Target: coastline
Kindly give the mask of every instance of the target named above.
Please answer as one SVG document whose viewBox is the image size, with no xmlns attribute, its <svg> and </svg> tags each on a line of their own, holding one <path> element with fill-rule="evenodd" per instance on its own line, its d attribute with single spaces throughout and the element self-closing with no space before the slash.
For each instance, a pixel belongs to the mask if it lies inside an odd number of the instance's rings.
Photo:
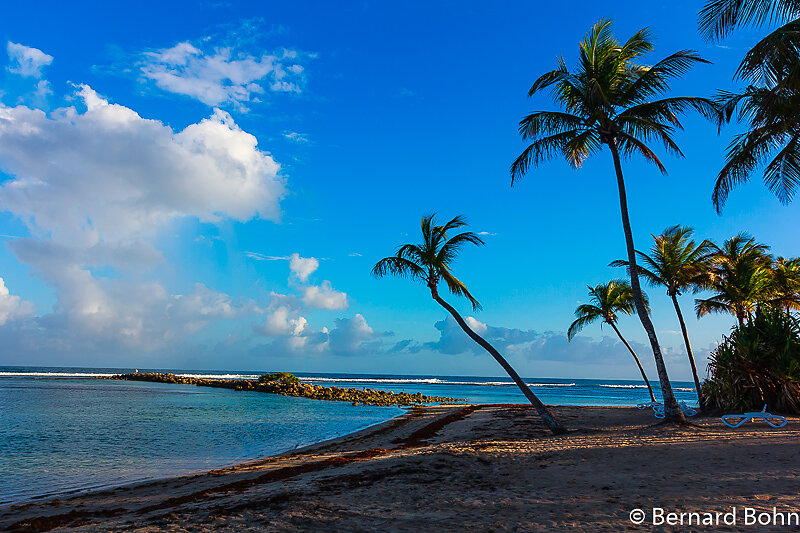
<svg viewBox="0 0 800 533">
<path fill-rule="evenodd" d="M 700 418 L 690 427 L 659 426 L 649 412 L 627 407 L 552 407 L 572 431 L 565 436 L 551 436 L 530 407 L 520 404 L 415 407 L 402 415 L 360 431 L 298 449 L 280 456 L 255 460 L 194 475 L 163 479 L 64 499 L 0 508 L 0 529 L 14 531 L 179 531 L 306 530 L 331 529 L 361 531 L 380 529 L 411 529 L 428 526 L 446 530 L 581 529 L 617 531 L 630 526 L 629 510 L 657 506 L 688 510 L 723 510 L 730 506 L 791 509 L 800 485 L 800 463 L 795 444 L 800 436 L 800 417 L 789 417 L 789 426 L 778 431 L 751 423 L 735 430 L 722 426 L 717 417 Z"/>
<path fill-rule="evenodd" d="M 216 486 L 215 479 L 236 477 L 236 482 L 246 481 L 251 473 L 257 473 L 263 470 L 274 470 L 278 462 L 283 469 L 287 463 L 305 462 L 309 456 L 330 455 L 334 457 L 354 455 L 353 447 L 363 447 L 365 443 L 387 444 L 398 437 L 395 431 L 402 426 L 411 438 L 414 431 L 455 413 L 474 406 L 461 404 L 446 404 L 434 406 L 419 405 L 403 407 L 405 412 L 391 418 L 354 431 L 273 455 L 240 461 L 227 465 L 186 474 L 134 481 L 124 484 L 100 487 L 38 498 L 36 500 L 0 506 L 0 531 L 49 531 L 64 528 L 69 529 L 92 516 L 107 518 L 117 513 L 97 508 L 86 511 L 78 511 L 96 502 L 115 501 L 120 493 L 149 494 L 153 491 L 159 492 L 163 489 L 187 488 L 207 490 Z M 65 507 L 71 507 L 69 512 L 60 512 Z"/>
<path fill-rule="evenodd" d="M 123 489 L 129 489 L 152 483 L 158 483 L 181 478 L 188 478 L 205 475 L 210 473 L 250 466 L 256 466 L 264 462 L 269 462 L 278 457 L 307 452 L 328 444 L 333 444 L 343 439 L 359 436 L 364 433 L 368 433 L 394 421 L 408 416 L 411 411 L 425 406 L 404 406 L 398 408 L 405 411 L 385 420 L 369 424 L 358 429 L 326 437 L 310 443 L 269 454 L 241 460 L 236 460 L 210 468 L 199 468 L 193 471 L 172 475 L 149 477 L 127 481 L 123 483 L 107 483 L 91 487 L 79 488 L 60 493 L 56 492 L 41 494 L 24 501 L 11 503 L 0 504 L 0 517 L 6 510 L 21 508 L 42 503 L 46 504 L 55 500 L 61 500 L 93 495 Z"/>
</svg>

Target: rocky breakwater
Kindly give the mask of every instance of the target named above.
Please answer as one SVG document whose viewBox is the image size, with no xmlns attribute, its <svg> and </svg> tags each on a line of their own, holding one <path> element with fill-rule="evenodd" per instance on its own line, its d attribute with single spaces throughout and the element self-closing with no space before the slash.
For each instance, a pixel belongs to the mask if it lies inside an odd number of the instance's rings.
<svg viewBox="0 0 800 533">
<path fill-rule="evenodd" d="M 106 379 L 192 385 L 232 389 L 236 391 L 252 391 L 330 401 L 348 401 L 355 405 L 392 406 L 411 406 L 429 403 L 461 403 L 466 400 L 447 397 L 421 395 L 421 393 L 399 393 L 370 389 L 343 388 L 332 386 L 327 387 L 300 382 L 298 378 L 292 374 L 280 372 L 261 376 L 258 380 L 248 379 L 197 378 L 181 376 L 170 373 L 139 373 L 121 374 L 108 377 Z"/>
</svg>

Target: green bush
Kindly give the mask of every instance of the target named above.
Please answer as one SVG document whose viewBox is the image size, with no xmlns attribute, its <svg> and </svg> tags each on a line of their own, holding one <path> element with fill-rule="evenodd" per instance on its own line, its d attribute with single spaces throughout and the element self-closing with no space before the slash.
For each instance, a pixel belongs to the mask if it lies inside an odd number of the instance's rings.
<svg viewBox="0 0 800 533">
<path fill-rule="evenodd" d="M 286 372 L 274 372 L 261 375 L 258 381 L 262 383 L 266 382 L 275 381 L 280 381 L 284 383 L 289 384 L 299 383 L 299 379 L 293 374 Z"/>
<path fill-rule="evenodd" d="M 765 403 L 772 410 L 789 413 L 800 413 L 800 325 L 795 317 L 779 309 L 759 309 L 752 318 L 734 329 L 711 354 L 708 370 L 709 377 L 702 386 L 705 408 L 729 412 L 761 410 Z"/>
</svg>

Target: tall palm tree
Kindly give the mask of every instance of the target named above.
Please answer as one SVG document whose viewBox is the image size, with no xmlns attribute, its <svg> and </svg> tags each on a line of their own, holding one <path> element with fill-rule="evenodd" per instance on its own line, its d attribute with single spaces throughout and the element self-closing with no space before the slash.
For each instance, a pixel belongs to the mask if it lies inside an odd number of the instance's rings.
<svg viewBox="0 0 800 533">
<path fill-rule="evenodd" d="M 658 236 L 653 235 L 654 242 L 649 255 L 636 251 L 641 263 L 637 267 L 639 275 L 645 279 L 651 286 L 664 286 L 671 299 L 678 318 L 691 368 L 699 403 L 702 407 L 701 388 L 695 361 L 683 315 L 677 297 L 688 290 L 696 291 L 700 288 L 709 265 L 710 254 L 713 246 L 710 241 L 703 241 L 698 246 L 692 238 L 693 228 L 675 225 L 666 229 Z M 630 266 L 627 261 L 618 260 L 611 263 L 611 266 Z"/>
<path fill-rule="evenodd" d="M 569 341 L 587 325 L 599 320 L 611 326 L 614 331 L 633 357 L 646 384 L 652 401 L 656 401 L 652 388 L 639 359 L 634 350 L 622 335 L 616 325 L 619 314 L 631 315 L 636 313 L 636 308 L 631 287 L 629 283 L 623 280 L 613 280 L 605 284 L 599 284 L 594 287 L 588 286 L 591 303 L 578 305 L 575 312 L 576 319 L 570 326 L 567 333 Z"/>
<path fill-rule="evenodd" d="M 622 221 L 630 265 L 636 266 L 635 250 L 628 213 L 627 199 L 621 164 L 622 157 L 641 155 L 665 174 L 666 169 L 656 154 L 646 144 L 657 140 L 671 153 L 683 156 L 672 136 L 681 126 L 677 116 L 692 109 L 709 118 L 717 117 L 716 107 L 709 100 L 695 97 L 654 98 L 668 91 L 670 80 L 687 72 L 695 63 L 707 63 L 693 51 L 679 51 L 650 66 L 636 62 L 653 48 L 649 30 L 640 30 L 623 44 L 612 35 L 611 21 L 600 20 L 580 44 L 579 64 L 572 72 L 561 59 L 558 68 L 539 77 L 529 90 L 529 96 L 550 87 L 555 100 L 565 111 L 538 111 L 520 120 L 519 131 L 523 139 L 532 141 L 511 166 L 512 186 L 529 168 L 553 157 L 562 156 L 574 167 L 579 168 L 585 159 L 607 147 L 611 153 L 616 174 Z M 649 337 L 664 398 L 666 420 L 684 422 L 685 418 L 675 399 L 654 327 L 645 309 L 637 271 L 631 269 L 631 283 L 638 316 Z"/>
<path fill-rule="evenodd" d="M 748 131 L 734 137 L 728 148 L 725 165 L 718 175 L 712 196 L 713 204 L 719 213 L 733 188 L 740 183 L 745 182 L 758 167 L 764 166 L 763 181 L 784 205 L 791 200 L 800 183 L 800 88 L 800 4 L 797 0 L 709 0 L 699 15 L 700 32 L 709 40 L 722 39 L 736 27 L 748 25 L 758 26 L 783 21 L 783 25 L 772 31 L 748 51 L 733 78 L 749 83 L 741 92 L 720 91 L 716 99 L 721 109 L 720 126 L 736 117 L 749 123 Z"/>
<path fill-rule="evenodd" d="M 422 217 L 421 226 L 423 241 L 419 244 L 406 244 L 399 247 L 394 255 L 381 259 L 372 269 L 373 275 L 380 278 L 389 274 L 424 282 L 430 290 L 432 298 L 450 313 L 465 333 L 489 353 L 509 375 L 538 412 L 553 434 L 563 434 L 567 431 L 496 349 L 472 329 L 455 309 L 439 295 L 439 283 L 443 281 L 449 291 L 454 295 L 466 297 L 476 310 L 481 308 L 480 304 L 471 294 L 467 288 L 453 273 L 451 267 L 461 249 L 465 244 L 484 245 L 483 241 L 477 234 L 467 231 L 451 236 L 447 234 L 453 230 L 466 226 L 466 220 L 459 215 L 442 225 L 435 225 L 435 214 Z"/>
<path fill-rule="evenodd" d="M 751 317 L 759 303 L 768 302 L 772 288 L 771 257 L 768 253 L 769 247 L 756 242 L 754 238 L 745 233 L 741 233 L 724 242 L 722 248 L 714 246 L 708 275 L 703 282 L 703 287 L 715 293 L 709 298 L 695 300 L 696 315 L 700 317 L 713 313 L 725 313 L 734 315 L 741 327 L 747 317 Z"/>
<path fill-rule="evenodd" d="M 770 301 L 773 306 L 783 309 L 788 313 L 792 310 L 796 310 L 800 309 L 800 258 L 787 259 L 780 257 L 774 261 L 772 276 L 772 295 Z"/>
</svg>

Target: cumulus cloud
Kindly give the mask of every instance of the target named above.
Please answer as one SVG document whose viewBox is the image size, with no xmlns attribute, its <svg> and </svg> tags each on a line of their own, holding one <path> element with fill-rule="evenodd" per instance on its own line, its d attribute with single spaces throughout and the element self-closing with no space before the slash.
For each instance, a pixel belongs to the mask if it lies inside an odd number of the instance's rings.
<svg viewBox="0 0 800 533">
<path fill-rule="evenodd" d="M 87 242 L 123 239 L 149 232 L 176 218 L 190 216 L 212 223 L 226 217 L 242 221 L 257 217 L 276 219 L 280 215 L 279 201 L 286 191 L 277 164 L 270 155 L 259 150 L 254 136 L 240 129 L 226 112 L 215 110 L 212 116 L 177 132 L 157 120 L 144 119 L 131 109 L 105 100 L 89 87 L 83 84 L 77 92 L 87 107 L 82 114 L 72 106 L 47 116 L 43 111 L 20 106 L 12 108 L 0 106 L 0 164 L 3 170 L 15 178 L 0 186 L 0 206 L 55 237 L 80 236 Z"/>
<path fill-rule="evenodd" d="M 3 278 L 0 276 L 0 325 L 13 320 L 31 315 L 34 311 L 33 304 L 29 302 L 21 300 L 20 296 L 11 295 L 9 290 L 6 286 Z"/>
<path fill-rule="evenodd" d="M 304 287 L 302 301 L 308 306 L 313 308 L 333 310 L 340 310 L 348 308 L 348 304 L 347 294 L 333 289 L 329 281 L 325 280 L 321 285 Z"/>
<path fill-rule="evenodd" d="M 293 296 L 272 293 L 266 320 L 255 327 L 256 332 L 274 340 L 268 345 L 270 353 L 288 354 L 298 356 L 317 356 L 321 355 L 356 356 L 377 352 L 381 347 L 381 337 L 392 336 L 392 332 L 375 332 L 362 314 L 356 314 L 350 318 L 338 318 L 334 320 L 334 328 L 323 327 L 319 330 L 313 329 L 306 318 L 300 315 L 301 303 Z"/>
<path fill-rule="evenodd" d="M 318 269 L 319 265 L 319 261 L 313 257 L 302 257 L 297 253 L 293 253 L 289 259 L 289 264 L 291 272 L 302 282 L 307 282 L 310 275 Z"/>
<path fill-rule="evenodd" d="M 390 333 L 376 333 L 367 323 L 366 319 L 361 314 L 357 314 L 350 318 L 335 319 L 335 328 L 329 332 L 329 347 L 331 352 L 335 355 L 361 355 L 367 349 L 365 343 L 381 336 L 390 335 Z"/>
<path fill-rule="evenodd" d="M 276 54 L 263 54 L 256 56 L 235 50 L 231 47 L 218 47 L 207 51 L 186 40 L 169 48 L 144 53 L 140 68 L 141 78 L 153 81 L 160 88 L 166 91 L 191 97 L 211 106 L 231 104 L 242 110 L 246 110 L 245 102 L 257 101 L 266 91 L 300 93 L 304 82 L 304 67 L 300 64 L 298 52 L 286 49 Z"/>
<path fill-rule="evenodd" d="M 42 75 L 42 69 L 52 63 L 54 58 L 38 49 L 9 41 L 7 44 L 7 51 L 10 62 L 8 71 L 26 77 L 40 78 Z M 49 86 L 39 87 L 39 90 L 49 89 Z"/>
<path fill-rule="evenodd" d="M 76 92 L 86 110 L 68 107 L 49 114 L 27 106 L 7 107 L 0 104 L 0 169 L 11 177 L 0 184 L 0 208 L 20 218 L 28 227 L 32 236 L 7 243 L 18 259 L 32 267 L 32 272 L 53 288 L 58 302 L 52 313 L 24 321 L 14 331 L 31 339 L 23 343 L 12 339 L 7 329 L 5 339 L 33 350 L 57 349 L 59 353 L 113 351 L 122 346 L 150 351 L 179 342 L 213 322 L 263 313 L 253 302 L 236 300 L 201 283 L 173 292 L 158 281 L 147 280 L 147 273 L 165 260 L 153 243 L 174 221 L 189 217 L 212 223 L 227 219 L 245 221 L 255 218 L 277 219 L 280 215 L 280 201 L 286 190 L 278 162 L 258 148 L 256 138 L 238 127 L 228 113 L 217 110 L 208 118 L 176 132 L 158 120 L 146 119 L 130 108 L 108 102 L 84 84 Z"/>
</svg>

